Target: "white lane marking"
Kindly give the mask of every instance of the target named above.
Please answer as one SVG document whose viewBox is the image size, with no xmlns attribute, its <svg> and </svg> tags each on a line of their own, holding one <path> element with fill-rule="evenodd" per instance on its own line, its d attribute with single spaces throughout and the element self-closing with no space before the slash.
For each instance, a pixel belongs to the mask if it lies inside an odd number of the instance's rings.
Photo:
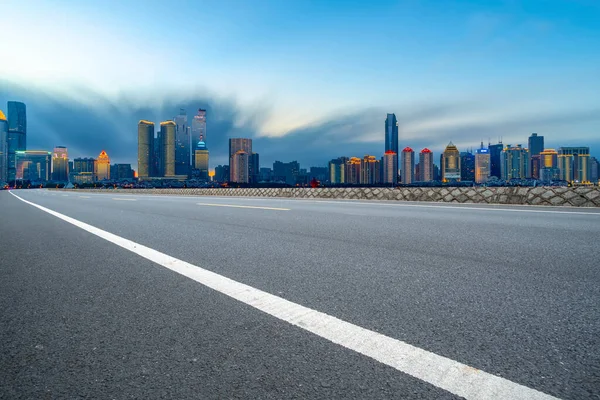
<svg viewBox="0 0 600 400">
<path fill-rule="evenodd" d="M 292 209 L 286 208 L 269 207 L 255 206 L 250 206 L 238 205 L 230 204 L 210 203 L 197 203 L 195 204 L 203 206 L 224 207 L 236 208 L 255 209 L 269 210 L 284 211 L 289 211 Z"/>
<path fill-rule="evenodd" d="M 541 392 L 414 346 L 404 342 L 358 326 L 329 315 L 292 302 L 170 256 L 163 253 L 23 199 L 11 192 L 13 196 L 26 203 L 151 261 L 241 302 L 344 347 L 364 355 L 407 374 L 457 395 L 470 399 L 504 399 L 547 400 L 556 398 Z"/>
<path fill-rule="evenodd" d="M 119 201 L 137 201 L 137 199 L 129 198 L 112 198 L 112 200 Z"/>
<path fill-rule="evenodd" d="M 68 197 L 70 195 L 65 194 L 61 195 L 64 197 Z"/>
<path fill-rule="evenodd" d="M 89 196 L 78 196 L 81 198 L 88 199 L 91 197 Z"/>
</svg>

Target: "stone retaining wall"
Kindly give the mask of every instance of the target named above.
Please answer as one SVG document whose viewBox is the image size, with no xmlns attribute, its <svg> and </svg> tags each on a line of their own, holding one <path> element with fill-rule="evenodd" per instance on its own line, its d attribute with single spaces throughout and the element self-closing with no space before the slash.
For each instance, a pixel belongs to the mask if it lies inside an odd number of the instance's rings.
<svg viewBox="0 0 600 400">
<path fill-rule="evenodd" d="M 181 195 L 218 196 L 271 197 L 299 198 L 344 199 L 375 200 L 416 201 L 434 202 L 533 205 L 590 207 L 600 207 L 600 187 L 579 187 L 575 188 L 565 187 L 463 187 L 454 188 L 450 187 L 424 188 L 415 187 L 407 188 L 358 188 L 203 188 L 181 189 L 117 189 L 117 193 Z M 111 189 L 75 189 L 79 191 L 105 192 L 116 190 Z"/>
</svg>

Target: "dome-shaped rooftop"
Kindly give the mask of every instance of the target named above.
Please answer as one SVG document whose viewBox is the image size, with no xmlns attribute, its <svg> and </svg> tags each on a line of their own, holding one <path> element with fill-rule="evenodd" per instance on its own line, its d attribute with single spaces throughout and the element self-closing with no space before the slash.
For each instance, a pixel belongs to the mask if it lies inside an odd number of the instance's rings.
<svg viewBox="0 0 600 400">
<path fill-rule="evenodd" d="M 420 152 L 423 153 L 432 153 L 430 149 L 426 148 L 425 148 Z"/>
</svg>

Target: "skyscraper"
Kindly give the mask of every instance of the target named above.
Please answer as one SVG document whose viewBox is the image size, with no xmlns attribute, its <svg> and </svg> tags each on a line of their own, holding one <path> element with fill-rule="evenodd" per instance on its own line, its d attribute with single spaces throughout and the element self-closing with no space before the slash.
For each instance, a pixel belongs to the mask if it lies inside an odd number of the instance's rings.
<svg viewBox="0 0 600 400">
<path fill-rule="evenodd" d="M 538 179 L 540 178 L 541 160 L 540 154 L 544 149 L 544 137 L 540 135 L 539 137 L 537 133 L 533 133 L 529 138 L 528 142 L 530 161 L 530 169 L 529 169 L 531 177 Z"/>
<path fill-rule="evenodd" d="M 242 150 L 238 150 L 231 158 L 230 172 L 231 176 L 231 182 L 240 183 L 249 183 L 249 155 L 246 151 Z"/>
<path fill-rule="evenodd" d="M 199 141 L 196 146 L 194 153 L 194 172 L 195 177 L 203 181 L 209 181 L 209 152 L 205 142 L 203 141 L 203 137 L 201 136 Z"/>
<path fill-rule="evenodd" d="M 148 179 L 150 177 L 154 175 L 154 160 L 153 160 L 155 152 L 154 147 L 154 136 L 155 126 L 153 122 L 142 120 L 138 124 L 138 176 L 140 180 Z"/>
<path fill-rule="evenodd" d="M 590 155 L 590 151 L 589 147 L 562 147 L 558 148 L 559 166 L 561 170 L 561 179 L 581 183 L 586 183 L 590 181 L 590 165 L 589 161 Z M 569 166 L 565 165 L 570 162 L 570 168 L 572 172 L 568 172 Z M 563 174 L 563 170 L 566 172 Z"/>
<path fill-rule="evenodd" d="M 424 148 L 419 155 L 419 172 L 418 181 L 423 182 L 429 182 L 434 180 L 434 174 L 433 153 L 428 148 Z"/>
<path fill-rule="evenodd" d="M 3 186 L 8 180 L 8 123 L 6 117 L 0 109 L 0 186 Z"/>
<path fill-rule="evenodd" d="M 392 151 L 399 155 L 398 138 L 398 123 L 395 114 L 388 113 L 386 118 L 385 125 L 385 152 Z M 398 159 L 396 158 L 395 170 L 397 175 L 398 167 Z"/>
<path fill-rule="evenodd" d="M 239 171 L 235 171 L 232 165 L 233 161 L 233 157 L 237 152 L 241 150 L 249 156 L 252 152 L 252 139 L 248 138 L 229 138 L 229 147 L 230 169 L 230 182 L 239 182 L 233 179 L 236 179 L 240 176 Z M 247 160 L 245 164 L 247 168 L 249 160 Z M 237 177 L 233 176 L 238 173 Z M 248 172 L 245 173 L 248 175 Z"/>
<path fill-rule="evenodd" d="M 21 102 L 10 101 L 7 103 L 8 109 L 8 133 L 7 137 L 8 157 L 8 181 L 15 180 L 16 173 L 15 156 L 16 151 L 26 151 L 26 135 L 27 129 L 26 108 L 25 104 Z"/>
<path fill-rule="evenodd" d="M 486 183 L 490 176 L 490 158 L 489 149 L 483 147 L 483 142 L 480 148 L 476 150 L 475 159 L 475 183 Z"/>
<path fill-rule="evenodd" d="M 540 166 L 539 175 L 538 179 L 545 181 L 552 181 L 560 179 L 560 170 L 558 167 L 558 152 L 553 149 L 545 149 L 539 154 L 540 160 Z"/>
<path fill-rule="evenodd" d="M 361 184 L 361 165 L 362 163 L 360 158 L 355 157 L 351 157 L 346 163 L 346 183 L 351 184 Z"/>
<path fill-rule="evenodd" d="M 290 185 L 295 185 L 297 181 L 300 174 L 300 164 L 296 161 L 285 163 L 276 160 L 273 164 L 273 174 L 274 180 L 280 182 L 284 182 Z"/>
<path fill-rule="evenodd" d="M 501 170 L 501 154 L 504 147 L 502 143 L 491 145 L 490 143 L 488 147 L 490 155 L 490 177 L 495 177 L 499 179 L 502 177 Z"/>
<path fill-rule="evenodd" d="M 470 151 L 465 151 L 467 152 L 462 152 L 460 156 L 461 158 L 460 169 L 461 167 L 461 181 L 468 181 L 472 182 L 475 181 L 475 155 Z"/>
<path fill-rule="evenodd" d="M 187 124 L 187 116 L 184 109 L 180 109 L 180 113 L 173 120 L 175 123 L 175 175 L 189 176 L 191 173 L 191 139 Z"/>
<path fill-rule="evenodd" d="M 49 181 L 51 177 L 51 167 L 52 153 L 47 151 L 16 151 L 16 179 L 21 180 L 30 181 L 30 183 L 36 183 Z"/>
<path fill-rule="evenodd" d="M 507 181 L 513 179 L 524 179 L 529 177 L 529 168 L 530 162 L 528 149 L 524 148 L 519 144 L 515 146 L 508 144 L 504 149 L 501 155 L 501 161 L 502 179 Z"/>
<path fill-rule="evenodd" d="M 374 156 L 369 155 L 365 155 L 361 163 L 361 178 L 360 182 L 363 184 L 377 184 L 381 183 L 381 170 L 380 161 Z"/>
<path fill-rule="evenodd" d="M 66 147 L 62 146 L 56 146 L 53 153 L 52 158 L 52 180 L 58 182 L 68 182 L 68 151 Z"/>
<path fill-rule="evenodd" d="M 165 121 L 160 123 L 161 128 L 160 131 L 160 164 L 162 168 L 160 176 L 174 178 L 175 176 L 175 159 L 176 155 L 175 148 L 175 141 L 176 123 L 172 121 Z"/>
<path fill-rule="evenodd" d="M 249 155 L 249 182 L 252 183 L 256 183 L 259 181 L 260 163 L 259 158 L 259 154 L 254 152 L 250 154 Z"/>
<path fill-rule="evenodd" d="M 397 153 L 391 150 L 385 152 L 383 159 L 383 183 L 393 185 L 397 185 L 397 179 L 398 175 L 397 170 L 398 161 L 397 157 Z"/>
<path fill-rule="evenodd" d="M 599 161 L 594 157 L 590 157 L 590 181 L 595 184 L 598 184 L 600 177 L 600 165 Z"/>
<path fill-rule="evenodd" d="M 442 180 L 445 182 L 456 182 L 460 181 L 461 177 L 461 163 L 460 154 L 456 146 L 451 142 L 450 142 L 442 154 L 441 160 Z"/>
<path fill-rule="evenodd" d="M 111 176 L 110 171 L 110 159 L 106 151 L 102 150 L 97 159 L 96 166 L 97 174 L 97 178 L 99 181 L 106 180 L 110 180 Z"/>
<path fill-rule="evenodd" d="M 207 147 L 206 124 L 206 110 L 203 109 L 199 109 L 197 114 L 193 117 L 191 129 L 191 138 L 192 142 L 196 141 L 205 143 L 205 147 Z M 192 164 L 195 168 L 195 160 Z"/>
<path fill-rule="evenodd" d="M 413 149 L 409 147 L 405 147 L 402 152 L 401 169 L 401 176 L 403 184 L 412 184 L 414 181 L 414 153 Z"/>
<path fill-rule="evenodd" d="M 348 157 L 339 157 L 341 158 L 334 159 L 329 162 L 329 179 L 330 183 L 335 184 L 341 184 L 346 183 L 345 168 L 346 162 L 348 161 Z"/>
</svg>

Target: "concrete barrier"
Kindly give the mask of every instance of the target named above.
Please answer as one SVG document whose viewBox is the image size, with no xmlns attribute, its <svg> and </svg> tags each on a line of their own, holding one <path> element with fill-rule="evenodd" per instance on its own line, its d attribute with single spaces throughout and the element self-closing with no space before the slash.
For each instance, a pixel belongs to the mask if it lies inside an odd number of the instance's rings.
<svg viewBox="0 0 600 400">
<path fill-rule="evenodd" d="M 69 189 L 78 191 L 131 193 L 132 194 L 177 195 L 252 197 L 270 197 L 324 199 L 388 200 L 401 201 L 413 201 L 459 203 L 506 204 L 521 205 L 554 206 L 600 207 L 600 187 L 440 187 L 380 188 L 356 187 L 354 188 L 215 188 L 165 189 Z"/>
</svg>

